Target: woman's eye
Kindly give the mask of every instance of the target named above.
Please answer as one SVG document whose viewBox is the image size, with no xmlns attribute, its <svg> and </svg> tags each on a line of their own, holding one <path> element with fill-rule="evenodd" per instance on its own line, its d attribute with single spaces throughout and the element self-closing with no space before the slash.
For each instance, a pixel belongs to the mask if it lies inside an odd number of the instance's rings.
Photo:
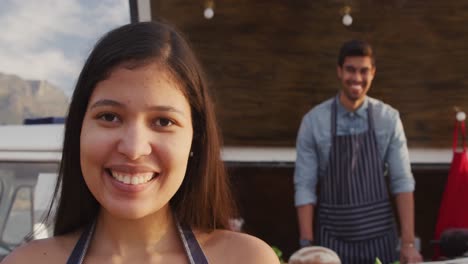
<svg viewBox="0 0 468 264">
<path fill-rule="evenodd" d="M 114 114 L 108 113 L 104 113 L 99 116 L 99 120 L 100 119 L 107 122 L 115 122 L 119 121 L 118 117 Z"/>
<path fill-rule="evenodd" d="M 160 118 L 155 121 L 156 126 L 162 127 L 166 127 L 170 126 L 174 124 L 170 119 L 164 118 Z"/>
</svg>

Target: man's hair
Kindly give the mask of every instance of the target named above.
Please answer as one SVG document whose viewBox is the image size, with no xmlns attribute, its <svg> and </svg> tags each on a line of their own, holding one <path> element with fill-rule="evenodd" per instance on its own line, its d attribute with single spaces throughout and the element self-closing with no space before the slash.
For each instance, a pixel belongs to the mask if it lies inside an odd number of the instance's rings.
<svg viewBox="0 0 468 264">
<path fill-rule="evenodd" d="M 351 40 L 346 42 L 345 42 L 342 46 L 339 53 L 338 60 L 338 64 L 341 68 L 342 67 L 346 57 L 359 56 L 366 56 L 370 57 L 372 61 L 372 65 L 375 66 L 375 58 L 373 50 L 371 45 L 367 42 L 360 40 Z"/>
<path fill-rule="evenodd" d="M 71 101 L 66 121 L 62 155 L 57 186 L 54 195 L 54 202 L 58 203 L 55 218 L 54 235 L 60 235 L 72 232 L 87 225 L 97 217 L 100 205 L 88 188 L 84 180 L 80 164 L 80 137 L 83 121 L 90 98 L 97 84 L 109 77 L 113 70 L 119 67 L 136 68 L 152 63 L 159 63 L 179 84 L 190 106 L 193 127 L 192 156 L 188 159 L 187 169 L 182 184 L 170 201 L 170 206 L 180 222 L 197 229 L 210 230 L 229 227 L 229 220 L 234 214 L 234 206 L 224 165 L 220 155 L 221 139 L 216 120 L 214 108 L 203 70 L 191 48 L 180 32 L 165 22 L 151 21 L 124 25 L 109 32 L 98 41 L 85 63 L 77 82 Z M 52 205 L 48 215 L 51 216 Z"/>
</svg>

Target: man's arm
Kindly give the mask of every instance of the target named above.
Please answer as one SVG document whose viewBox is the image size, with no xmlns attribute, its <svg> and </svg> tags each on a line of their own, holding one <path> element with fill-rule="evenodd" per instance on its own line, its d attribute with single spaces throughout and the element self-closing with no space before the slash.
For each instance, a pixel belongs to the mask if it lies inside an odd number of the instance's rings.
<svg viewBox="0 0 468 264">
<path fill-rule="evenodd" d="M 406 139 L 402 123 L 398 115 L 397 114 L 394 132 L 391 136 L 386 160 L 388 164 L 391 181 L 391 189 L 396 198 L 397 209 L 400 222 L 400 234 L 401 238 L 400 259 L 401 263 L 418 262 L 422 261 L 422 257 L 416 249 L 414 243 L 415 236 L 414 213 L 414 199 L 413 195 L 415 184 L 412 173 Z"/>
<path fill-rule="evenodd" d="M 423 261 L 422 257 L 415 247 L 414 240 L 415 242 L 414 219 L 414 201 L 413 192 L 407 192 L 403 193 L 400 193 L 396 195 L 397 210 L 399 215 L 401 235 L 400 250 L 400 263 L 417 263 Z"/>
<path fill-rule="evenodd" d="M 298 134 L 296 145 L 296 151 L 297 151 L 294 175 L 295 199 L 295 205 L 297 208 L 297 212 L 300 236 L 300 240 L 313 240 L 313 214 L 314 208 L 313 204 L 315 204 L 317 199 L 315 190 L 318 178 L 318 173 L 319 161 L 316 150 L 316 146 L 310 122 L 306 115 L 302 121 Z"/>
<path fill-rule="evenodd" d="M 297 209 L 298 220 L 300 235 L 300 239 L 303 240 L 307 240 L 311 241 L 314 240 L 313 229 L 314 204 L 308 204 L 306 205 L 298 206 Z"/>
<path fill-rule="evenodd" d="M 400 223 L 401 237 L 401 243 L 402 247 L 409 246 L 414 246 L 415 235 L 414 226 L 414 201 L 413 192 L 405 192 L 403 193 L 398 193 L 396 196 L 396 203 L 399 216 Z"/>
</svg>

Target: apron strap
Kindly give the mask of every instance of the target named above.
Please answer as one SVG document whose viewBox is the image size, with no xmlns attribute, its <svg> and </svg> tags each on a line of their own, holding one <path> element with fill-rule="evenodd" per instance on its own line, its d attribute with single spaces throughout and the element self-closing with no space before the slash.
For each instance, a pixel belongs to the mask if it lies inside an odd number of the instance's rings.
<svg viewBox="0 0 468 264">
<path fill-rule="evenodd" d="M 456 120 L 455 122 L 455 126 L 453 138 L 453 150 L 455 153 L 458 145 L 458 138 L 460 133 L 461 131 L 461 133 L 463 152 L 466 152 L 466 143 L 465 136 L 466 138 L 465 126 L 465 122 Z"/>
<path fill-rule="evenodd" d="M 331 118 L 331 134 L 333 138 L 336 134 L 337 118 L 337 102 L 339 99 L 339 94 L 338 97 L 337 95 L 333 101 L 332 105 Z"/>
<path fill-rule="evenodd" d="M 368 115 L 368 131 L 374 131 L 374 126 L 373 111 L 372 104 L 368 101 L 367 103 L 368 107 L 367 111 Z M 366 99 L 367 101 L 367 98 Z"/>
</svg>

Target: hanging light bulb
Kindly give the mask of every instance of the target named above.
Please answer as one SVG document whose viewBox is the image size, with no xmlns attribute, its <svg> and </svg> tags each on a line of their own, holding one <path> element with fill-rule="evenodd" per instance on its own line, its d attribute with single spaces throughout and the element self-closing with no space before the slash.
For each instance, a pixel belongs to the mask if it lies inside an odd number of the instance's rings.
<svg viewBox="0 0 468 264">
<path fill-rule="evenodd" d="M 214 14 L 214 1 L 212 0 L 207 0 L 205 4 L 204 16 L 206 19 L 210 19 L 213 18 Z"/>
<path fill-rule="evenodd" d="M 352 16 L 349 14 L 345 14 L 342 19 L 342 23 L 346 26 L 350 26 L 352 24 L 353 20 Z"/>
<path fill-rule="evenodd" d="M 347 26 L 351 26 L 352 22 L 353 24 L 353 19 L 351 15 L 351 7 L 349 6 L 345 6 L 344 8 L 343 6 L 342 13 L 343 14 L 342 21 L 343 25 Z"/>
<path fill-rule="evenodd" d="M 207 19 L 211 19 L 214 15 L 214 10 L 211 8 L 206 8 L 204 11 L 204 17 Z"/>
</svg>

